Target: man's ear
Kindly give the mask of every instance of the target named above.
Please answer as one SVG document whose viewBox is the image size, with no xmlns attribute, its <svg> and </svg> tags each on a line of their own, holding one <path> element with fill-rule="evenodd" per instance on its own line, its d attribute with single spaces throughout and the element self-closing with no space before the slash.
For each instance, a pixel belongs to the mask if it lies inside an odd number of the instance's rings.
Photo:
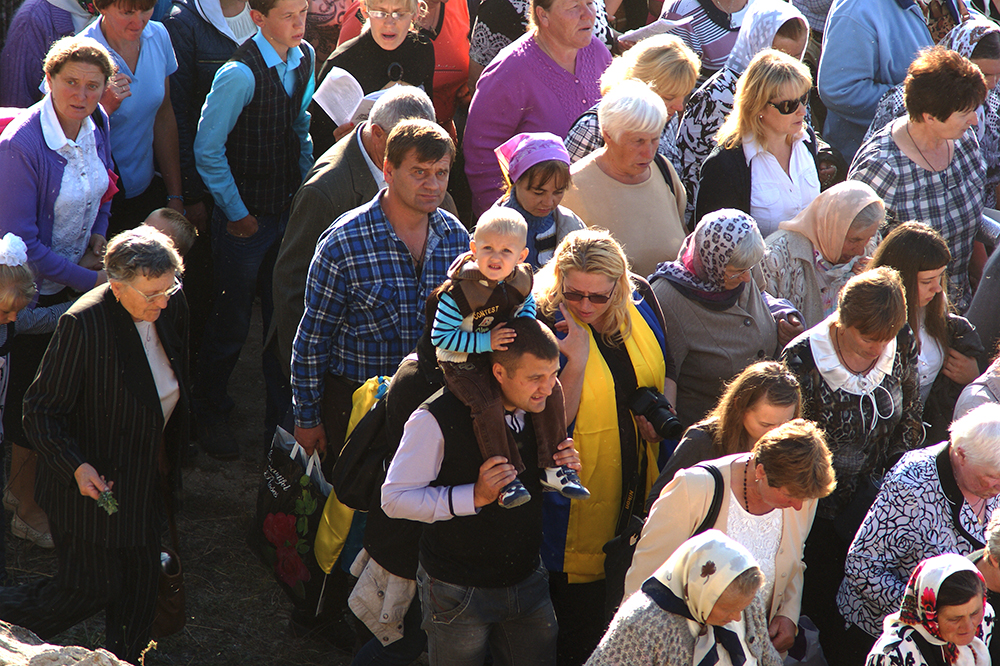
<svg viewBox="0 0 1000 666">
<path fill-rule="evenodd" d="M 502 385 L 506 379 L 506 374 L 505 369 L 501 363 L 494 362 L 492 366 L 492 371 L 494 376 L 498 382 Z"/>
</svg>

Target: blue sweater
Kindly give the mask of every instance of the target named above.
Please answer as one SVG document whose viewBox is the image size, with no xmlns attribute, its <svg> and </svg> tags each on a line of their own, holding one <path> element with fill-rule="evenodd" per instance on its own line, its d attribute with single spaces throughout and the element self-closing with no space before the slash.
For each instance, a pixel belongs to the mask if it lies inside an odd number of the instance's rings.
<svg viewBox="0 0 1000 666">
<path fill-rule="evenodd" d="M 823 50 L 818 71 L 819 92 L 828 110 L 823 139 L 841 151 L 849 163 L 857 151 L 874 116 L 878 102 L 885 93 L 904 79 L 910 64 L 921 48 L 932 46 L 933 42 L 920 9 L 912 0 L 836 0 L 830 8 L 823 40 Z"/>
</svg>

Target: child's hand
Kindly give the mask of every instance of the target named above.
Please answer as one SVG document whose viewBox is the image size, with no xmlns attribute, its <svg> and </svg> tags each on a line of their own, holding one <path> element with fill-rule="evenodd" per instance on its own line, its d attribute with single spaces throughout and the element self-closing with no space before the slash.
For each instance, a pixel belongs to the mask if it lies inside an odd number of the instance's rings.
<svg viewBox="0 0 1000 666">
<path fill-rule="evenodd" d="M 491 350 L 496 351 L 507 351 L 506 345 L 512 342 L 516 337 L 516 333 L 513 329 L 504 327 L 506 322 L 500 324 L 490 332 Z"/>
</svg>

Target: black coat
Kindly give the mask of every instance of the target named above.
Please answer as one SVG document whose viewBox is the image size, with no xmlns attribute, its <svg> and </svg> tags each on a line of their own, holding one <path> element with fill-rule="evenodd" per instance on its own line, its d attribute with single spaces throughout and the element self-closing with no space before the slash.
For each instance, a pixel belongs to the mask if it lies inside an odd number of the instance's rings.
<svg viewBox="0 0 1000 666">
<path fill-rule="evenodd" d="M 81 297 L 59 321 L 50 344 L 24 400 L 24 428 L 39 457 L 35 497 L 59 532 L 109 548 L 158 546 L 164 519 L 161 479 L 176 487 L 179 476 L 179 455 L 189 436 L 188 383 L 188 308 L 182 293 L 172 297 L 154 325 L 180 385 L 180 398 L 166 427 L 153 376 L 138 332 L 127 310 L 117 302 L 109 285 L 101 285 Z M 119 509 L 110 517 L 93 499 L 80 494 L 73 472 L 87 462 L 111 483 Z"/>
</svg>

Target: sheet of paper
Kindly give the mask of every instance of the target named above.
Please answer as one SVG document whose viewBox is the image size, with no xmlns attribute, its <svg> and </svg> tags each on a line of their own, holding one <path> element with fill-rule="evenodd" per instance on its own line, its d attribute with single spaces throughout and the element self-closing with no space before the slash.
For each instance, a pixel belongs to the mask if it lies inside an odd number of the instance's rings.
<svg viewBox="0 0 1000 666">
<path fill-rule="evenodd" d="M 365 96 L 362 87 L 354 77 L 344 69 L 333 67 L 315 92 L 313 98 L 334 122 L 338 126 L 351 121 L 355 116 L 359 108 L 365 102 Z M 370 110 L 372 104 L 369 104 L 366 113 Z"/>
<path fill-rule="evenodd" d="M 661 18 L 645 26 L 625 33 L 620 37 L 620 41 L 627 42 L 638 42 L 646 38 L 657 35 L 670 33 L 677 28 L 686 25 L 691 22 L 692 17 L 687 17 L 677 20 L 670 20 Z"/>
</svg>

